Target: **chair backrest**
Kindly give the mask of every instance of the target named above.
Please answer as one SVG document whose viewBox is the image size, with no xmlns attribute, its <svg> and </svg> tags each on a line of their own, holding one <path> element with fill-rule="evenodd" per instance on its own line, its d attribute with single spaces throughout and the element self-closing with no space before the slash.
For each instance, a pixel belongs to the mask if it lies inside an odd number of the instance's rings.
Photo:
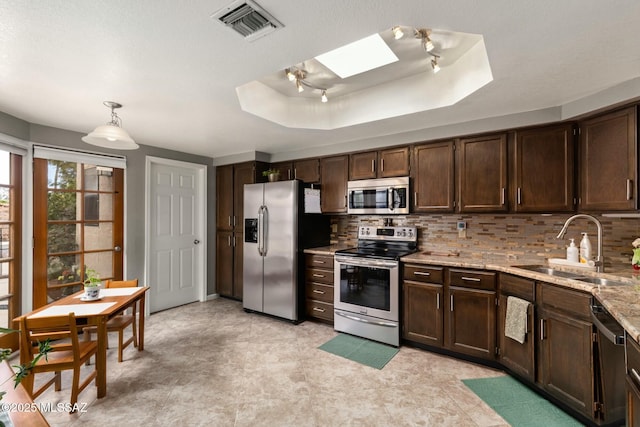
<svg viewBox="0 0 640 427">
<path fill-rule="evenodd" d="M 132 279 L 130 280 L 124 280 L 120 281 L 112 280 L 106 280 L 105 284 L 105 288 L 115 288 L 134 287 L 138 287 L 138 279 Z"/>
<path fill-rule="evenodd" d="M 29 360 L 32 360 L 38 352 L 38 344 L 49 339 L 53 341 L 67 338 L 71 339 L 69 344 L 56 344 L 51 351 L 73 350 L 74 358 L 79 357 L 79 348 L 78 332 L 76 324 L 76 318 L 74 312 L 67 315 L 29 318 L 24 315 L 20 320 L 20 334 L 21 338 L 20 351 L 26 351 L 29 356 Z"/>
</svg>

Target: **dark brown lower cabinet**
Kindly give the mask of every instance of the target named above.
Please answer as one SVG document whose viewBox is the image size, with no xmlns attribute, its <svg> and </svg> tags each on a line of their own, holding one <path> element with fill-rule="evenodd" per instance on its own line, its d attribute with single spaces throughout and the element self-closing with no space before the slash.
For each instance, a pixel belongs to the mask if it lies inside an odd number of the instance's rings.
<svg viewBox="0 0 640 427">
<path fill-rule="evenodd" d="M 535 310 L 533 305 L 535 293 L 535 281 L 506 274 L 500 274 L 500 294 L 499 299 L 497 331 L 499 344 L 499 359 L 500 363 L 512 372 L 525 379 L 534 382 L 535 378 Z M 507 306 L 507 300 L 510 295 L 531 302 L 527 314 L 527 330 L 523 344 L 509 337 L 505 336 L 505 325 Z"/>
<path fill-rule="evenodd" d="M 496 334 L 495 329 L 496 321 L 495 317 L 496 309 L 496 295 L 495 291 L 449 286 L 448 293 L 449 299 L 448 304 L 449 308 L 448 315 L 448 340 L 447 347 L 454 351 L 486 359 L 494 359 L 496 351 Z"/>
<path fill-rule="evenodd" d="M 627 426 L 632 427 L 640 427 L 640 345 L 627 335 L 625 342 L 626 348 L 626 378 L 625 382 L 626 406 L 626 414 Z"/>
<path fill-rule="evenodd" d="M 444 268 L 440 267 L 412 264 L 404 264 L 403 269 L 403 318 L 402 333 L 404 339 L 441 348 L 444 344 Z"/>
<path fill-rule="evenodd" d="M 239 233 L 227 232 L 218 230 L 217 234 L 216 251 L 216 280 L 217 290 L 220 295 L 242 300 L 243 294 L 243 233 Z"/>
<path fill-rule="evenodd" d="M 405 280 L 403 284 L 403 292 L 405 297 L 403 337 L 409 340 L 429 345 L 441 347 L 443 344 L 444 333 L 443 328 L 443 312 L 442 307 L 444 288 L 441 284 L 424 283 L 408 281 Z"/>
<path fill-rule="evenodd" d="M 597 407 L 594 392 L 594 339 L 593 326 L 590 320 L 590 310 L 591 296 L 585 293 L 538 282 L 536 298 L 538 306 L 538 358 L 537 362 L 538 376 L 537 382 L 548 393 L 591 419 L 595 419 L 599 411 Z"/>
</svg>

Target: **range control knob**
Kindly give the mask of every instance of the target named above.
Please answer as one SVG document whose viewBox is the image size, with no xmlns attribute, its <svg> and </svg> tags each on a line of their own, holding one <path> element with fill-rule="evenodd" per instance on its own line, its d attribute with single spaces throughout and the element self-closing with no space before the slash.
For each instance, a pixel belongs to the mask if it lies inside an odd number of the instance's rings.
<svg viewBox="0 0 640 427">
<path fill-rule="evenodd" d="M 413 230 L 409 229 L 408 232 L 408 237 L 413 237 Z"/>
</svg>

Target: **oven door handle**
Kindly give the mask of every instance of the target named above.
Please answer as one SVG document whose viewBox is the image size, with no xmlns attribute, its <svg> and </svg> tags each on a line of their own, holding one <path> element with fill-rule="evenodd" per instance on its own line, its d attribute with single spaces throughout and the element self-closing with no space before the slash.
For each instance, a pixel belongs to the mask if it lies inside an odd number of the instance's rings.
<svg viewBox="0 0 640 427">
<path fill-rule="evenodd" d="M 334 313 L 342 317 L 348 318 L 348 319 L 364 323 L 387 327 L 397 327 L 399 326 L 395 323 L 386 322 L 382 321 L 371 321 L 357 316 L 344 313 L 337 310 L 335 310 Z"/>
<path fill-rule="evenodd" d="M 357 266 L 366 267 L 376 267 L 390 269 L 394 268 L 398 266 L 398 261 L 390 261 L 378 260 L 367 258 L 343 256 L 336 255 L 334 259 L 336 263 L 341 264 Z"/>
</svg>

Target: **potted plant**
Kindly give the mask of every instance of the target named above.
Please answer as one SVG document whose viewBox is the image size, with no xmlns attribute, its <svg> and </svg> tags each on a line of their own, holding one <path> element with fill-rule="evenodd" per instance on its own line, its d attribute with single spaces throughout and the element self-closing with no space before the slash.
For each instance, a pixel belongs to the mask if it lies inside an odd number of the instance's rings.
<svg viewBox="0 0 640 427">
<path fill-rule="evenodd" d="M 86 269 L 85 272 L 84 289 L 85 293 L 83 298 L 87 300 L 94 300 L 99 298 L 99 287 L 101 283 L 101 279 L 99 278 L 99 274 L 93 269 Z"/>
<path fill-rule="evenodd" d="M 636 238 L 632 243 L 633 248 L 632 266 L 634 270 L 640 270 L 640 238 Z"/>
<path fill-rule="evenodd" d="M 268 178 L 269 182 L 274 182 L 279 180 L 280 173 L 278 169 L 268 169 L 268 170 L 262 172 L 263 176 L 269 177 Z"/>
</svg>

